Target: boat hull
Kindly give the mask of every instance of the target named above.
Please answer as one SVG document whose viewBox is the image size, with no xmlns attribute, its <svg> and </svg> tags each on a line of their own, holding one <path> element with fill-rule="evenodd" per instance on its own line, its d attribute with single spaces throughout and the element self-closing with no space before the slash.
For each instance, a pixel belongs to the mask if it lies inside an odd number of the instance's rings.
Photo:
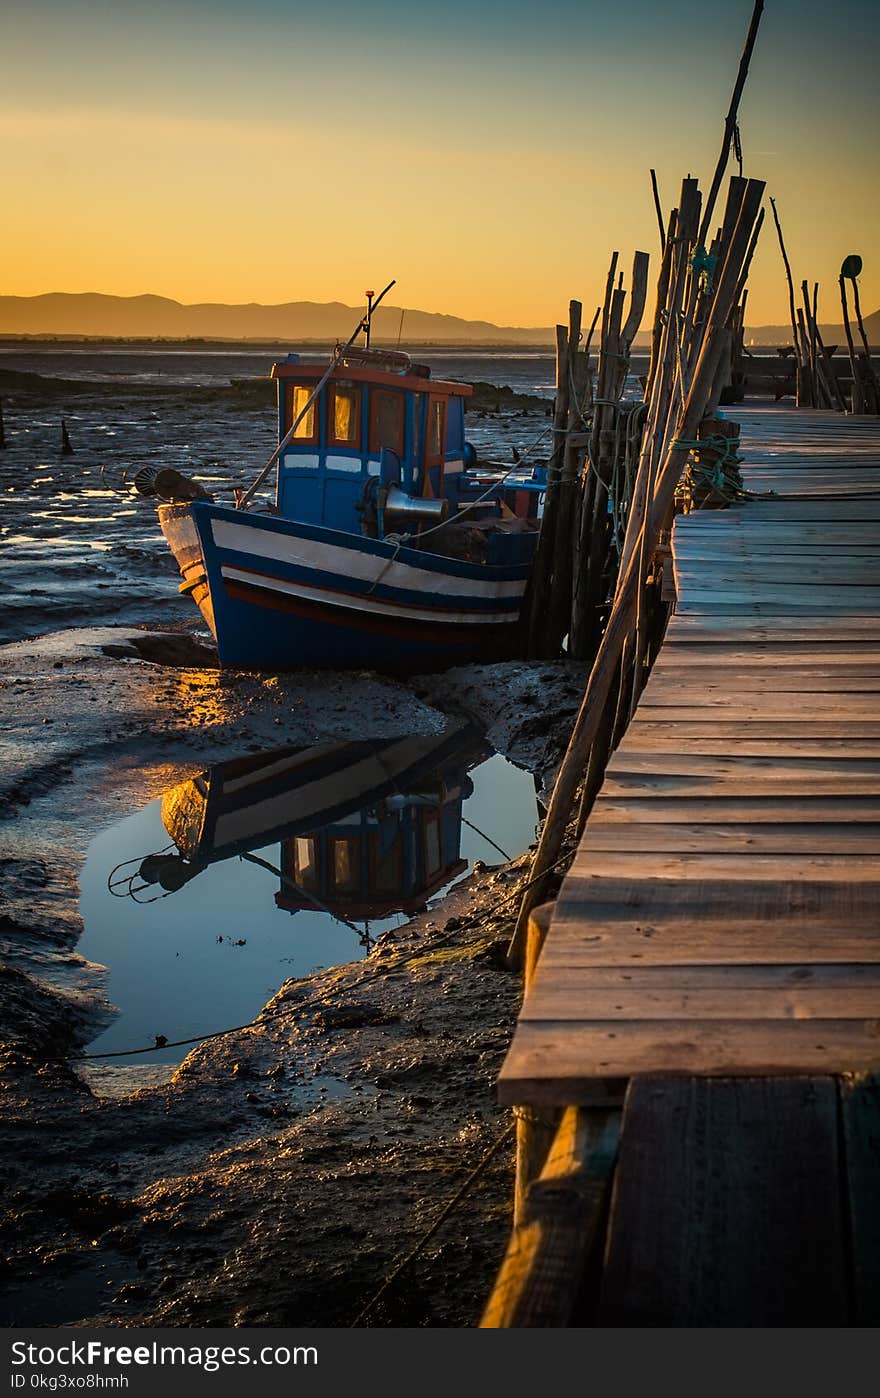
<svg viewBox="0 0 880 1398">
<path fill-rule="evenodd" d="M 252 514 L 196 500 L 190 504 L 160 506 L 159 521 L 182 573 L 181 591 L 192 595 L 216 639 L 220 663 L 228 667 L 280 670 L 302 667 L 369 668 L 403 671 L 441 668 L 473 660 L 493 660 L 516 654 L 520 637 L 519 616 L 531 563 L 502 567 L 474 564 L 278 517 Z"/>
</svg>

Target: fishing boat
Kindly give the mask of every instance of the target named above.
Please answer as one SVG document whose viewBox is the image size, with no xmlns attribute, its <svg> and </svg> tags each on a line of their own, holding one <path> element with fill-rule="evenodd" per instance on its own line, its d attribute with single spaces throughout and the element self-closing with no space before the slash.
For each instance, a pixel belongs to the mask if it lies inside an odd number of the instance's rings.
<svg viewBox="0 0 880 1398">
<path fill-rule="evenodd" d="M 375 920 L 398 912 L 409 915 L 468 868 L 460 853 L 463 802 L 473 790 L 469 772 L 492 753 L 484 737 L 471 725 L 463 722 L 436 735 L 335 741 L 305 748 L 288 747 L 220 763 L 164 792 L 161 819 L 175 846 L 129 861 L 113 870 L 108 881 L 112 893 L 142 901 L 178 891 L 212 865 L 236 856 L 248 859 L 273 873 L 280 881 L 274 902 L 291 913 L 314 906 L 348 920 Z M 253 854 L 277 843 L 281 847 L 278 866 Z"/>
<path fill-rule="evenodd" d="M 401 352 L 371 348 L 368 318 L 379 301 L 369 294 L 371 309 L 348 344 L 334 351 L 329 363 L 307 363 L 294 353 L 271 368 L 277 385 L 278 445 L 255 485 L 227 506 L 197 490 L 198 498 L 170 498 L 158 507 L 161 526 L 183 576 L 180 591 L 193 597 L 215 637 L 221 666 L 279 670 L 303 666 L 362 667 L 398 670 L 436 669 L 473 659 L 499 659 L 517 652 L 521 608 L 537 542 L 541 470 L 486 475 L 465 439 L 464 412 L 471 385 L 432 379 L 430 369 Z M 275 501 L 261 507 L 257 491 L 274 469 Z M 366 343 L 355 348 L 353 340 L 363 331 Z"/>
</svg>

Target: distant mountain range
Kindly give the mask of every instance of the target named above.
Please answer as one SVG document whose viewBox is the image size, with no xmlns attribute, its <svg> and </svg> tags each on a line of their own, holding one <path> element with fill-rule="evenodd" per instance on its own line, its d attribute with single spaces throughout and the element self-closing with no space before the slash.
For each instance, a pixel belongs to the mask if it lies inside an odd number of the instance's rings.
<svg viewBox="0 0 880 1398">
<path fill-rule="evenodd" d="M 291 302 L 277 305 L 204 303 L 189 305 L 155 295 L 120 297 L 95 293 L 51 293 L 32 297 L 0 296 L 0 336 L 52 336 L 235 340 L 266 340 L 296 343 L 307 340 L 327 342 L 348 338 L 365 308 L 335 303 Z M 373 317 L 373 335 L 376 340 L 424 343 L 542 344 L 554 340 L 554 331 L 549 327 L 529 328 L 503 326 L 411 309 L 402 308 L 382 305 Z"/>
<path fill-rule="evenodd" d="M 746 345 L 751 339 L 757 345 L 791 344 L 792 340 L 791 324 L 754 327 L 746 327 L 745 334 Z M 819 328 L 823 340 L 828 347 L 835 344 L 842 348 L 846 346 L 844 325 L 840 322 L 836 324 L 820 323 Z M 880 347 L 880 309 L 863 318 L 868 345 Z M 862 346 L 850 301 L 850 313 L 854 342 L 858 348 Z"/>
<path fill-rule="evenodd" d="M 261 340 L 296 343 L 313 340 L 325 343 L 348 338 L 364 308 L 335 303 L 291 302 L 277 305 L 204 303 L 188 305 L 156 295 L 121 297 L 96 293 L 50 293 L 32 297 L 0 296 L 0 336 L 151 339 Z M 550 345 L 555 339 L 553 327 L 511 327 L 383 304 L 375 314 L 372 331 L 376 340 L 387 342 L 504 345 Z M 746 328 L 746 341 L 769 346 L 791 342 L 790 325 L 775 325 Z M 870 343 L 880 345 L 880 309 L 864 319 Z M 843 326 L 830 324 L 819 327 L 827 343 L 843 343 Z M 644 347 L 648 337 L 644 331 L 637 338 L 637 344 Z"/>
</svg>

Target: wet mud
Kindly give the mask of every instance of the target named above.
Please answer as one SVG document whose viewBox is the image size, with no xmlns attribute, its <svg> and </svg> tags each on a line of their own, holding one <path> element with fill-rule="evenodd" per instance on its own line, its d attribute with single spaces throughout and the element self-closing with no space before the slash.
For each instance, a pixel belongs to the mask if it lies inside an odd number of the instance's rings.
<svg viewBox="0 0 880 1398">
<path fill-rule="evenodd" d="M 139 1057 L 99 1063 L 82 1075 L 76 1061 L 111 1014 L 104 973 L 79 956 L 78 875 L 95 833 L 181 780 L 229 757 L 352 735 L 439 734 L 453 718 L 473 718 L 496 750 L 548 781 L 562 748 L 583 681 L 576 667 L 511 663 L 400 682 L 368 673 L 263 676 L 217 671 L 209 639 L 182 600 L 150 508 L 117 496 L 88 496 L 104 459 L 133 464 L 161 445 L 178 467 L 192 468 L 183 447 L 198 423 L 192 394 L 174 418 L 152 390 L 130 406 L 125 451 L 88 440 L 64 393 L 49 399 L 33 384 L 11 411 L 4 391 L 8 450 L 0 455 L 5 507 L 3 560 L 18 597 L 0 655 L 0 1030 L 3 1317 L 7 1324 L 348 1325 L 509 1122 L 495 1104 L 494 1083 L 515 1019 L 520 987 L 503 960 L 528 859 L 475 868 L 442 904 L 385 933 L 369 956 L 283 985 L 250 1027 L 196 1044 L 169 1081 Z M 499 1152 L 467 1199 L 362 1324 L 456 1326 L 475 1324 L 509 1232 L 513 1145 Z M 230 405 L 228 398 L 200 419 L 199 451 L 206 480 L 233 435 L 261 460 L 273 438 L 264 410 Z M 58 403 L 63 402 L 77 458 L 50 459 Z M 86 415 L 107 414 L 106 389 L 87 388 L 79 401 Z M 79 531 L 71 517 L 81 510 L 91 521 Z"/>
</svg>

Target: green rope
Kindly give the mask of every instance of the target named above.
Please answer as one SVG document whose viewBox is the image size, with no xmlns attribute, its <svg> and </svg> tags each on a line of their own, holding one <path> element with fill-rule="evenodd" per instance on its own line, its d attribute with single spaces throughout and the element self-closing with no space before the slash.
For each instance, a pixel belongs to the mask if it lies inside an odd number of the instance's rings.
<svg viewBox="0 0 880 1398">
<path fill-rule="evenodd" d="M 738 453 L 738 439 L 716 435 L 698 439 L 675 438 L 673 445 L 694 452 L 707 452 L 717 453 L 717 459 L 711 466 L 702 461 L 692 460 L 688 463 L 688 470 L 722 497 L 730 500 L 748 498 L 753 494 L 742 486 L 735 469 L 742 459 Z"/>
</svg>

